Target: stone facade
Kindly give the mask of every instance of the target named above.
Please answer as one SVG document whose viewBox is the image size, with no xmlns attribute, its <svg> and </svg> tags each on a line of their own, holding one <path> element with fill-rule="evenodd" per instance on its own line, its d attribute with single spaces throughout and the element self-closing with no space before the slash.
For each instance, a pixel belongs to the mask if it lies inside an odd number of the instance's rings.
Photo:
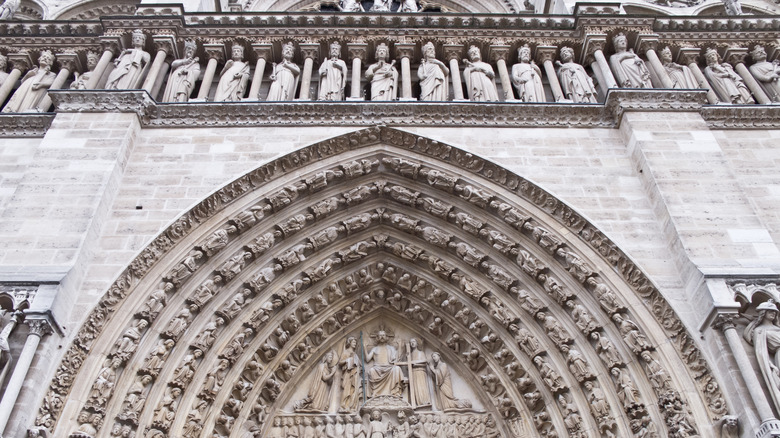
<svg viewBox="0 0 780 438">
<path fill-rule="evenodd" d="M 52 3 L 48 9 L 7 0 L 0 47 L 10 67 L 0 92 L 7 104 L 0 117 L 0 380 L 0 434 L 5 437 L 514 437 L 780 437 L 780 392 L 777 380 L 780 216 L 776 215 L 780 107 L 760 71 L 777 68 L 779 26 L 772 3 L 615 3 L 359 3 L 228 2 L 216 13 L 212 4 Z M 537 92 L 530 99 L 522 84 L 530 74 Z M 692 76 L 699 89 L 674 85 Z M 751 59 L 762 45 L 767 61 Z"/>
</svg>

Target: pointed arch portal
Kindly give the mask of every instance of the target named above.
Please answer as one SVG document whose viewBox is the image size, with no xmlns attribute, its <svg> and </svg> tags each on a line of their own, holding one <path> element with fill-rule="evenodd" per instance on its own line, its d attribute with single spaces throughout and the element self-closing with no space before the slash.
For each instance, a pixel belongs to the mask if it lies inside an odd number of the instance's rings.
<svg viewBox="0 0 780 438">
<path fill-rule="evenodd" d="M 379 127 L 358 131 L 303 148 L 238 178 L 183 215 L 141 252 L 92 311 L 63 360 L 36 420 L 56 436 L 231 437 L 315 436 L 347 436 L 356 427 L 396 428 L 400 437 L 408 429 L 421 428 L 428 436 L 575 437 L 627 437 L 654 429 L 658 436 L 714 436 L 713 422 L 727 412 L 722 393 L 688 332 L 653 284 L 613 243 L 572 209 L 532 183 L 496 165 L 451 146 L 391 128 Z"/>
</svg>

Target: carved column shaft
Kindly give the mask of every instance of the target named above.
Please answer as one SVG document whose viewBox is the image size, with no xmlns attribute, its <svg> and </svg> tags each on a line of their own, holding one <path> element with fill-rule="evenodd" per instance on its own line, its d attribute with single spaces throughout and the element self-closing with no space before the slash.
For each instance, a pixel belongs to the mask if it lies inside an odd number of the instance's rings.
<svg viewBox="0 0 780 438">
<path fill-rule="evenodd" d="M 450 71 L 451 77 L 454 96 L 454 100 L 464 100 L 463 89 L 461 84 L 462 82 L 460 71 L 459 63 L 457 57 L 451 57 L 449 61 L 450 65 Z"/>
<path fill-rule="evenodd" d="M 155 82 L 151 92 L 151 96 L 159 96 L 160 89 L 161 89 L 166 77 L 167 77 L 170 69 L 170 64 L 164 63 L 159 71 L 158 76 Z"/>
<path fill-rule="evenodd" d="M 27 321 L 30 331 L 22 350 L 18 358 L 12 374 L 2 398 L 0 402 L 0 436 L 3 433 L 7 424 L 36 352 L 41 339 L 45 335 L 51 332 L 51 327 L 47 321 L 42 319 L 36 319 Z"/>
<path fill-rule="evenodd" d="M 735 71 L 744 81 L 747 87 L 748 87 L 758 103 L 763 104 L 770 104 L 771 100 L 766 94 L 744 64 L 742 61 L 735 64 Z"/>
<path fill-rule="evenodd" d="M 696 62 L 696 57 L 700 49 L 695 49 L 695 53 L 683 53 L 684 59 L 696 80 L 699 88 L 707 90 L 707 99 L 709 104 L 716 104 L 720 102 L 717 96 L 710 86 L 703 73 Z"/>
<path fill-rule="evenodd" d="M 15 67 L 10 71 L 9 75 L 6 79 L 3 84 L 0 88 L 0 104 L 5 101 L 16 83 L 22 75 L 22 69 Z"/>
<path fill-rule="evenodd" d="M 660 81 L 663 88 L 671 89 L 675 87 L 672 82 L 658 56 L 654 49 L 647 49 L 645 53 L 647 58 L 649 62 L 650 67 L 655 73 L 655 74 Z"/>
<path fill-rule="evenodd" d="M 313 67 L 313 59 L 310 57 L 306 57 L 302 74 L 301 85 L 299 100 L 310 100 L 310 94 L 311 78 Z"/>
<path fill-rule="evenodd" d="M 596 64 L 602 75 L 607 89 L 612 88 L 618 88 L 618 85 L 612 73 L 608 63 L 602 50 L 599 49 L 594 51 L 593 55 L 596 61 Z"/>
<path fill-rule="evenodd" d="M 414 100 L 412 97 L 411 70 L 411 59 L 414 53 L 415 44 L 403 43 L 401 44 L 396 44 L 395 48 L 397 56 L 401 61 L 401 80 L 402 84 L 401 91 L 401 100 Z"/>
<path fill-rule="evenodd" d="M 361 100 L 361 59 L 357 56 L 352 59 L 352 72 L 351 87 L 350 98 L 357 100 Z"/>
<path fill-rule="evenodd" d="M 216 70 L 218 62 L 217 58 L 211 57 L 208 62 L 206 69 L 204 73 L 203 79 L 197 98 L 199 99 L 203 99 L 207 98 L 210 90 L 211 86 Z"/>
<path fill-rule="evenodd" d="M 114 55 L 113 50 L 108 49 L 103 52 L 97 64 L 86 85 L 86 89 L 95 89 L 99 84 L 101 79 L 112 60 Z"/>
<path fill-rule="evenodd" d="M 167 56 L 167 51 L 162 49 L 157 51 L 147 76 L 143 84 L 142 88 L 151 94 L 153 90 L 155 84 Z"/>
<path fill-rule="evenodd" d="M 257 56 L 257 60 L 253 77 L 250 89 L 248 96 L 248 100 L 259 100 L 259 92 L 261 87 L 266 65 L 269 59 L 273 59 L 272 52 L 272 45 L 267 43 L 263 43 L 259 44 L 253 44 L 253 48 Z"/>
<path fill-rule="evenodd" d="M 515 98 L 506 62 L 509 55 L 510 46 L 504 45 L 494 45 L 490 47 L 490 56 L 496 63 L 499 76 L 502 86 L 504 97 L 506 101 L 514 100 Z"/>
<path fill-rule="evenodd" d="M 553 63 L 553 59 L 554 55 L 557 50 L 557 47 L 551 46 L 541 46 L 537 48 L 537 55 L 542 64 L 549 82 L 555 102 L 563 101 L 565 98 L 557 76 Z"/>
</svg>

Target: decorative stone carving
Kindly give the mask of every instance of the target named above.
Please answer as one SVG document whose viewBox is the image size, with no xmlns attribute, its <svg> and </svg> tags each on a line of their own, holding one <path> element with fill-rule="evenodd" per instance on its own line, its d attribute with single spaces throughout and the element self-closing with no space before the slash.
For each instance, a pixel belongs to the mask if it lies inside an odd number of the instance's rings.
<svg viewBox="0 0 780 438">
<path fill-rule="evenodd" d="M 672 82 L 674 88 L 689 89 L 698 88 L 698 82 L 689 68 L 686 66 L 678 64 L 672 61 L 672 53 L 670 48 L 667 45 L 659 54 L 665 70 Z"/>
<path fill-rule="evenodd" d="M 650 78 L 650 74 L 643 60 L 631 49 L 627 49 L 627 38 L 623 33 L 619 33 L 613 39 L 613 43 L 615 52 L 610 58 L 609 62 L 619 86 L 625 88 L 653 88 Z"/>
<path fill-rule="evenodd" d="M 593 332 L 590 336 L 593 341 L 594 341 L 595 347 L 601 358 L 608 368 L 611 368 L 622 365 L 624 363 L 617 350 L 609 339 L 601 334 L 600 332 Z"/>
<path fill-rule="evenodd" d="M 170 67 L 172 71 L 169 77 L 162 99 L 163 102 L 186 102 L 188 101 L 201 70 L 198 58 L 194 56 L 198 45 L 192 40 L 187 40 L 184 44 L 184 58 L 173 61 Z M 207 251 L 207 256 L 212 256 Z"/>
<path fill-rule="evenodd" d="M 755 103 L 749 90 L 742 79 L 728 63 L 719 63 L 720 56 L 717 51 L 709 47 L 704 54 L 707 66 L 703 71 L 713 89 L 716 93 L 721 101 L 734 104 L 751 104 Z"/>
<path fill-rule="evenodd" d="M 418 75 L 420 82 L 421 91 L 419 100 L 424 101 L 444 101 L 448 100 L 449 96 L 448 80 L 449 76 L 449 68 L 442 62 L 435 58 L 435 48 L 432 42 L 427 42 L 422 48 L 423 58 L 418 69 Z"/>
<path fill-rule="evenodd" d="M 635 405 L 641 404 L 639 397 L 639 391 L 637 390 L 631 377 L 628 373 L 621 368 L 617 367 L 612 367 L 610 372 L 614 379 L 619 400 L 623 403 L 624 408 L 628 409 Z"/>
<path fill-rule="evenodd" d="M 114 62 L 115 67 L 110 73 L 106 82 L 105 88 L 111 90 L 136 89 L 140 87 L 143 77 L 148 69 L 150 58 L 149 53 L 143 50 L 147 36 L 139 29 L 132 31 L 132 42 L 133 48 L 123 50 L 117 57 Z"/>
<path fill-rule="evenodd" d="M 174 418 L 178 405 L 179 400 L 178 399 L 181 394 L 181 389 L 177 387 L 173 387 L 168 389 L 166 394 L 161 403 L 155 411 L 152 421 L 153 426 L 161 430 L 168 430 L 169 424 Z"/>
<path fill-rule="evenodd" d="M 611 315 L 626 308 L 620 301 L 616 293 L 605 284 L 599 282 L 596 278 L 592 277 L 587 279 L 587 284 L 593 287 L 593 292 L 602 307 L 607 313 Z"/>
<path fill-rule="evenodd" d="M 219 275 L 216 275 L 206 280 L 193 292 L 192 296 L 187 298 L 187 302 L 199 310 L 203 308 L 218 292 L 222 283 L 223 277 Z"/>
<path fill-rule="evenodd" d="M 544 382 L 553 393 L 556 393 L 564 390 L 566 386 L 562 378 L 542 356 L 536 356 L 533 360 L 535 365 L 537 366 Z"/>
<path fill-rule="evenodd" d="M 317 367 L 308 392 L 307 396 L 302 400 L 295 402 L 295 407 L 296 411 L 300 411 L 327 412 L 331 401 L 331 387 L 335 375 L 338 370 L 333 352 L 327 352 Z"/>
<path fill-rule="evenodd" d="M 467 89 L 468 96 L 471 101 L 484 102 L 494 102 L 499 100 L 496 86 L 494 82 L 495 74 L 491 65 L 482 61 L 480 48 L 472 45 L 467 52 L 469 60 L 463 60 L 466 65 L 463 74 Z"/>
<path fill-rule="evenodd" d="M 721 430 L 720 438 L 738 438 L 739 434 L 739 428 L 738 417 L 734 415 L 726 415 L 722 420 Z"/>
<path fill-rule="evenodd" d="M 462 400 L 455 398 L 450 373 L 449 366 L 441 360 L 441 356 L 438 352 L 434 352 L 431 357 L 430 370 L 433 377 L 434 385 L 434 391 L 438 401 L 438 405 L 442 410 L 470 408 L 472 403 L 468 400 Z"/>
<path fill-rule="evenodd" d="M 22 112 L 31 111 L 36 112 L 40 103 L 46 95 L 49 88 L 54 82 L 56 74 L 50 71 L 55 60 L 55 57 L 50 50 L 44 50 L 40 53 L 39 60 L 39 66 L 32 69 L 26 73 L 22 80 L 21 84 L 3 109 L 4 113 L 13 112 Z M 0 5 L 0 14 L 2 14 L 2 9 L 4 5 Z"/>
<path fill-rule="evenodd" d="M 165 278 L 175 285 L 174 286 L 178 287 L 198 269 L 200 261 L 205 254 L 199 250 L 191 250 L 185 258 L 168 273 Z"/>
<path fill-rule="evenodd" d="M 135 381 L 126 394 L 124 403 L 121 411 L 118 417 L 121 420 L 128 421 L 134 424 L 137 424 L 138 419 L 145 404 L 148 393 L 151 389 L 150 384 L 153 380 L 152 376 L 144 374 L 136 377 Z"/>
<path fill-rule="evenodd" d="M 612 318 L 618 326 L 625 342 L 635 354 L 639 354 L 643 351 L 652 349 L 652 346 L 636 324 L 626 317 L 621 314 L 615 314 Z"/>
<path fill-rule="evenodd" d="M 749 68 L 751 74 L 755 77 L 762 88 L 772 102 L 780 102 L 780 62 L 767 62 L 767 55 L 764 47 L 760 45 L 756 45 L 750 53 L 754 62 Z"/>
<path fill-rule="evenodd" d="M 292 62 L 294 54 L 294 45 L 291 41 L 282 45 L 282 60 L 279 64 L 273 63 L 272 73 L 269 77 L 272 82 L 267 97 L 266 101 L 293 101 L 294 96 L 300 74 L 300 66 Z"/>
<path fill-rule="evenodd" d="M 116 383 L 117 374 L 117 370 L 121 364 L 120 359 L 115 358 L 106 362 L 105 366 L 100 370 L 90 391 L 85 407 L 89 408 L 97 412 L 103 412 L 108 399 L 109 399 Z"/>
<path fill-rule="evenodd" d="M 208 257 L 211 257 L 217 253 L 227 245 L 230 239 L 230 235 L 237 233 L 238 229 L 237 227 L 231 225 L 220 229 L 219 229 L 213 233 L 202 243 L 199 246 Z"/>
<path fill-rule="evenodd" d="M 340 59 L 341 53 L 341 44 L 335 41 L 330 44 L 329 58 L 324 60 L 319 69 L 320 78 L 318 100 L 323 101 L 339 101 L 344 100 L 344 91 L 348 74 L 346 63 Z"/>
<path fill-rule="evenodd" d="M 512 66 L 511 77 L 512 83 L 517 91 L 519 100 L 526 102 L 545 102 L 546 100 L 543 86 L 541 78 L 541 70 L 531 58 L 531 48 L 526 44 L 518 49 L 518 63 Z"/>
<path fill-rule="evenodd" d="M 174 339 L 160 339 L 154 349 L 150 353 L 144 362 L 143 366 L 139 372 L 150 375 L 154 377 L 157 377 L 175 344 Z"/>
<path fill-rule="evenodd" d="M 574 50 L 565 46 L 560 49 L 560 61 L 556 62 L 559 68 L 557 73 L 562 90 L 564 94 L 565 98 L 575 103 L 597 103 L 597 95 L 593 81 L 582 66 L 574 62 Z"/>
<path fill-rule="evenodd" d="M 584 381 L 596 378 L 583 355 L 574 347 L 565 345 L 561 347 L 561 351 L 565 354 L 570 370 L 577 380 L 580 384 Z"/>
<path fill-rule="evenodd" d="M 9 20 L 13 19 L 16 13 L 20 7 L 20 0 L 5 0 L 0 6 L 0 20 Z"/>
<path fill-rule="evenodd" d="M 7 57 L 3 55 L 0 55 L 0 85 L 1 87 L 10 74 L 6 72 L 7 66 Z"/>
<path fill-rule="evenodd" d="M 112 351 L 111 356 L 119 359 L 120 361 L 125 362 L 130 358 L 137 348 L 141 338 L 149 324 L 145 319 L 138 319 L 133 321 L 132 325 L 126 329 L 121 338 L 116 343 Z"/>
<path fill-rule="evenodd" d="M 215 316 L 204 327 L 195 339 L 193 343 L 193 347 L 204 351 L 208 350 L 216 339 L 215 331 L 224 324 L 224 318 Z"/>
<path fill-rule="evenodd" d="M 515 340 L 518 344 L 525 352 L 529 357 L 533 357 L 543 352 L 541 345 L 537 339 L 526 328 L 517 326 L 516 324 L 511 324 L 508 329 L 514 336 Z"/>
<path fill-rule="evenodd" d="M 163 335 L 176 341 L 185 331 L 191 322 L 192 316 L 190 309 L 184 308 L 168 324 L 162 334 Z"/>
<path fill-rule="evenodd" d="M 612 438 L 616 436 L 612 431 L 616 425 L 615 418 L 611 415 L 609 405 L 607 401 L 603 390 L 592 381 L 584 381 L 584 389 L 589 392 L 587 394 L 589 404 L 591 411 L 598 422 L 599 430 L 605 437 Z"/>
<path fill-rule="evenodd" d="M 566 302 L 566 306 L 571 309 L 571 316 L 580 331 L 587 335 L 599 328 L 598 324 L 589 312 L 585 308 L 585 307 L 572 300 Z"/>
<path fill-rule="evenodd" d="M 238 44 L 234 44 L 231 49 L 232 59 L 226 62 L 221 74 L 213 100 L 216 102 L 223 102 L 240 101 L 243 97 L 249 77 L 250 67 L 248 63 L 244 62 L 244 47 Z"/>
<path fill-rule="evenodd" d="M 373 362 L 373 365 L 367 368 L 366 372 L 370 386 L 372 396 L 385 395 L 389 395 L 400 396 L 402 392 L 401 382 L 403 377 L 400 367 L 395 364 L 398 359 L 397 349 L 389 343 L 387 331 L 380 330 L 375 334 L 376 345 L 367 351 L 365 358 L 366 364 Z"/>
</svg>

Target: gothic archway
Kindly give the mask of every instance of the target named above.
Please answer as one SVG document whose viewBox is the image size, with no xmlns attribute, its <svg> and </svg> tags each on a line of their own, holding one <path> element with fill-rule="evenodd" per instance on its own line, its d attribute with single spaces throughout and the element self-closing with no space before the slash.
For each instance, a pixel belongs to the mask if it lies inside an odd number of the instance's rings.
<svg viewBox="0 0 780 438">
<path fill-rule="evenodd" d="M 178 219 L 136 258 L 93 310 L 64 358 L 35 422 L 61 436 L 186 436 L 276 436 L 280 427 L 336 428 L 356 424 L 370 428 L 367 412 L 379 411 L 381 427 L 438 427 L 449 436 L 559 437 L 631 436 L 656 427 L 660 436 L 716 436 L 711 424 L 727 412 L 722 393 L 689 333 L 651 282 L 615 245 L 577 213 L 534 184 L 498 166 L 457 148 L 395 129 L 380 127 L 362 130 L 309 146 L 265 165 L 225 186 Z M 364 355 L 356 350 L 360 378 L 356 398 L 345 397 L 341 383 L 351 371 L 343 363 L 346 339 L 363 335 Z M 419 339 L 418 364 L 411 363 L 412 338 Z M 396 334 L 386 344 L 377 336 L 381 327 Z M 442 364 L 447 364 L 450 388 L 445 383 Z M 432 403 L 416 403 L 428 395 Z"/>
</svg>

